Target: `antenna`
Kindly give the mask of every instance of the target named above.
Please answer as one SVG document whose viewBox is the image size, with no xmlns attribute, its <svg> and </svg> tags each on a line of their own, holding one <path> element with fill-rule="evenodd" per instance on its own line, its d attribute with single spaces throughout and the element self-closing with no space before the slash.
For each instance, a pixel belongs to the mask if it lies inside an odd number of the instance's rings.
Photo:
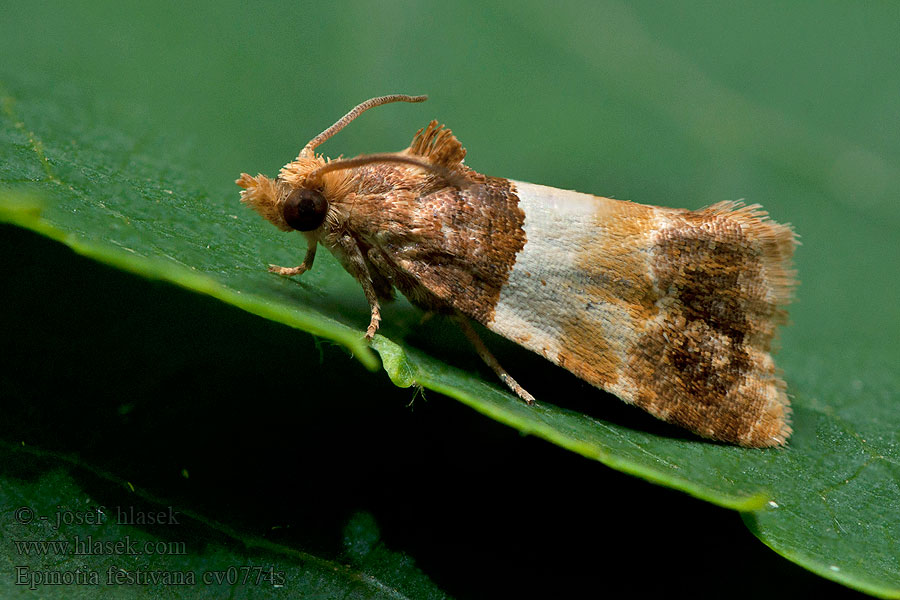
<svg viewBox="0 0 900 600">
<path fill-rule="evenodd" d="M 368 164 L 379 162 L 389 162 L 409 164 L 423 168 L 445 179 L 449 183 L 455 187 L 462 189 L 468 188 L 471 182 L 462 174 L 451 170 L 440 165 L 436 165 L 417 157 L 392 153 L 374 153 L 347 159 L 340 159 L 329 162 L 311 172 L 306 178 L 303 187 L 313 189 L 321 184 L 321 176 L 328 172 L 345 169 L 354 168 Z"/>
<path fill-rule="evenodd" d="M 327 129 L 307 143 L 299 155 L 304 156 L 312 156 L 316 147 L 322 144 L 337 133 L 362 113 L 371 108 L 385 104 L 396 102 L 406 102 L 417 103 L 427 100 L 427 95 L 414 96 L 399 94 L 394 94 L 370 99 L 358 105 Z"/>
</svg>

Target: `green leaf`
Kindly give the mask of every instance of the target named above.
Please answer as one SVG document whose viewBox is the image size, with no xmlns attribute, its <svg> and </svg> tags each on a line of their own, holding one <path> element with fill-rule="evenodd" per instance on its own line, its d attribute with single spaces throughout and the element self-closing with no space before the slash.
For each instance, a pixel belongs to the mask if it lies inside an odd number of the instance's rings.
<svg viewBox="0 0 900 600">
<path fill-rule="evenodd" d="M 114 589 L 117 598 L 195 597 L 199 594 L 223 597 L 233 594 L 243 598 L 282 598 L 287 590 L 292 597 L 359 597 L 392 599 L 446 597 L 415 566 L 409 558 L 388 549 L 380 542 L 378 527 L 371 515 L 359 513 L 347 524 L 344 541 L 346 552 L 339 560 L 242 534 L 226 525 L 158 499 L 108 473 L 80 464 L 78 460 L 23 446 L 19 448 L 0 446 L 2 464 L 17 466 L 0 476 L 0 504 L 8 509 L 0 528 L 4 542 L 0 551 L 6 576 L 0 582 L 0 589 L 6 598 L 25 590 L 45 592 L 65 589 L 60 598 L 95 598 L 99 589 Z"/>
<path fill-rule="evenodd" d="M 251 22 L 216 21 L 220 39 L 250 39 L 258 52 L 253 72 L 237 74 L 213 35 L 175 29 L 186 51 L 173 44 L 156 46 L 117 71 L 96 56 L 77 65 L 78 75 L 91 82 L 113 80 L 139 90 L 149 70 L 161 89 L 148 102 L 190 122 L 201 143 L 186 143 L 175 125 L 156 114 L 145 132 L 140 108 L 108 98 L 122 92 L 109 86 L 93 95 L 24 73 L 0 79 L 0 218 L 52 238 L 89 257 L 143 276 L 161 279 L 341 344 L 371 370 L 380 363 L 360 338 L 368 317 L 365 301 L 353 280 L 327 255 L 297 282 L 265 274 L 265 263 L 297 264 L 304 246 L 299 236 L 282 234 L 239 207 L 231 180 L 240 169 L 273 172 L 352 102 L 383 91 L 433 92 L 426 118 L 389 107 L 367 116 L 327 148 L 335 154 L 399 148 L 432 114 L 448 120 L 469 148 L 469 163 L 485 172 L 660 204 L 697 206 L 739 194 L 764 204 L 778 221 L 793 221 L 805 243 L 797 255 L 802 284 L 778 358 L 793 398 L 795 433 L 787 449 L 758 451 L 709 444 L 659 425 L 493 337 L 488 341 L 509 369 L 542 401 L 529 409 L 505 392 L 444 324 L 420 324 L 421 315 L 403 301 L 387 310 L 385 330 L 372 344 L 392 382 L 400 386 L 418 385 L 455 398 L 491 418 L 618 469 L 740 511 L 749 529 L 775 551 L 823 576 L 884 597 L 900 597 L 900 567 L 896 559 L 900 531 L 898 365 L 897 242 L 898 139 L 885 124 L 897 113 L 896 68 L 877 41 L 890 39 L 895 18 L 872 7 L 851 21 L 835 14 L 778 13 L 784 32 L 749 26 L 739 31 L 726 24 L 754 20 L 697 6 L 678 16 L 610 3 L 575 15 L 528 5 L 477 20 L 459 18 L 456 29 L 404 31 L 405 16 L 385 11 L 376 36 L 360 20 L 303 30 L 298 16 L 278 19 L 261 30 Z M 189 79 L 170 75 L 194 53 L 216 62 L 192 93 L 215 100 L 182 100 L 178 93 Z M 389 63 L 403 78 L 385 80 L 386 66 L 362 74 L 350 68 L 362 56 L 415 55 L 428 47 L 423 66 Z M 80 48 L 84 29 L 105 12 L 28 17 L 27 23 L 81 18 L 83 27 L 48 26 L 66 48 Z M 480 69 L 469 69 L 472 43 L 457 41 L 457 37 L 515 49 L 517 71 L 497 58 L 478 56 Z M 301 30 L 310 40 L 308 69 L 287 74 L 280 57 L 292 56 Z M 59 57 L 44 51 L 14 54 L 22 64 L 52 69 Z M 508 98 L 525 79 L 540 81 L 529 104 Z M 599 31 L 559 34 L 554 24 L 595 23 Z M 834 39 L 868 40 L 862 49 L 839 49 Z M 756 66 L 760 71 L 735 79 L 735 64 Z M 481 25 L 495 20 L 510 24 L 503 32 Z M 285 89 L 257 87 L 278 80 Z M 801 27 L 821 21 L 821 31 Z"/>
</svg>

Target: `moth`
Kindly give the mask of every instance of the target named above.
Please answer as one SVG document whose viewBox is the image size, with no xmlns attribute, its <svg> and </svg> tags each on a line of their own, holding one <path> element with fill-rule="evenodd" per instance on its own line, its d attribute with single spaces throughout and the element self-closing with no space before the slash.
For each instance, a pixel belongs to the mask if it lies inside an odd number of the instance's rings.
<svg viewBox="0 0 900 600">
<path fill-rule="evenodd" d="M 760 206 L 725 201 L 697 211 L 645 205 L 484 175 L 464 165 L 465 150 L 450 130 L 434 121 L 418 131 L 406 150 L 330 160 L 314 151 L 367 109 L 392 102 L 421 102 L 426 96 L 389 95 L 365 101 L 312 140 L 273 178 L 241 174 L 241 200 L 282 231 L 301 231 L 308 243 L 304 261 L 297 267 L 270 266 L 268 270 L 283 276 L 297 276 L 312 268 L 318 245 L 324 245 L 360 284 L 372 311 L 365 337 L 371 340 L 380 326 L 381 302 L 391 299 L 396 288 L 423 310 L 446 314 L 458 322 L 480 356 L 512 391 L 529 404 L 535 401 L 496 360 L 471 326 L 470 319 L 563 367 L 589 383 L 660 418 L 709 439 L 751 447 L 783 446 L 791 433 L 789 400 L 770 352 L 795 282 L 791 262 L 796 240 L 792 227 L 771 221 Z"/>
</svg>

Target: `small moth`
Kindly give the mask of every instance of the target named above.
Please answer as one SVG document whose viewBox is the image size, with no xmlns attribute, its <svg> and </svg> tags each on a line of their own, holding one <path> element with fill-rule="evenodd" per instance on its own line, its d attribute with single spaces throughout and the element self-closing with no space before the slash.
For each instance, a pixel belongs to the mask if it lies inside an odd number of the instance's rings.
<svg viewBox="0 0 900 600">
<path fill-rule="evenodd" d="M 424 310 L 447 314 L 458 322 L 480 356 L 511 390 L 530 405 L 534 400 L 501 366 L 471 327 L 470 319 L 561 366 L 586 381 L 665 420 L 707 438 L 749 447 L 783 446 L 791 432 L 789 400 L 770 353 L 777 327 L 783 320 L 794 282 L 791 259 L 796 242 L 792 228 L 771 221 L 759 206 L 725 201 L 697 211 L 650 206 L 483 175 L 463 164 L 466 151 L 450 131 L 434 121 L 416 133 L 408 149 L 330 161 L 314 150 L 367 109 L 395 101 L 422 102 L 426 96 L 390 95 L 363 102 L 307 144 L 275 179 L 243 173 L 238 180 L 242 201 L 281 230 L 303 232 L 308 244 L 303 264 L 289 268 L 270 265 L 269 271 L 285 276 L 300 275 L 312 267 L 318 244 L 323 244 L 361 285 L 372 311 L 365 338 L 372 339 L 381 321 L 380 302 L 391 299 L 395 288 Z"/>
</svg>

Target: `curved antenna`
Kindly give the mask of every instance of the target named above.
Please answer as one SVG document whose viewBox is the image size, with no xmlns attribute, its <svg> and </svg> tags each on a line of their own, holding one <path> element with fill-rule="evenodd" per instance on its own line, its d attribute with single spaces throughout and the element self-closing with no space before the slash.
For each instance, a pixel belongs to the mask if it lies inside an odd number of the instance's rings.
<svg viewBox="0 0 900 600">
<path fill-rule="evenodd" d="M 420 158 L 401 154 L 389 153 L 375 153 L 352 158 L 332 161 L 314 170 L 307 176 L 303 186 L 310 189 L 320 185 L 322 175 L 329 172 L 357 167 L 378 162 L 390 162 L 408 164 L 420 167 L 443 178 L 453 186 L 462 189 L 468 188 L 472 183 L 462 174 L 442 166 L 433 164 Z"/>
<path fill-rule="evenodd" d="M 399 94 L 395 94 L 380 97 L 372 98 L 358 105 L 327 129 L 307 143 L 300 154 L 308 156 L 312 155 L 316 147 L 320 145 L 337 133 L 362 113 L 371 108 L 385 104 L 402 101 L 415 103 L 427 100 L 427 95 L 414 96 Z"/>
</svg>

